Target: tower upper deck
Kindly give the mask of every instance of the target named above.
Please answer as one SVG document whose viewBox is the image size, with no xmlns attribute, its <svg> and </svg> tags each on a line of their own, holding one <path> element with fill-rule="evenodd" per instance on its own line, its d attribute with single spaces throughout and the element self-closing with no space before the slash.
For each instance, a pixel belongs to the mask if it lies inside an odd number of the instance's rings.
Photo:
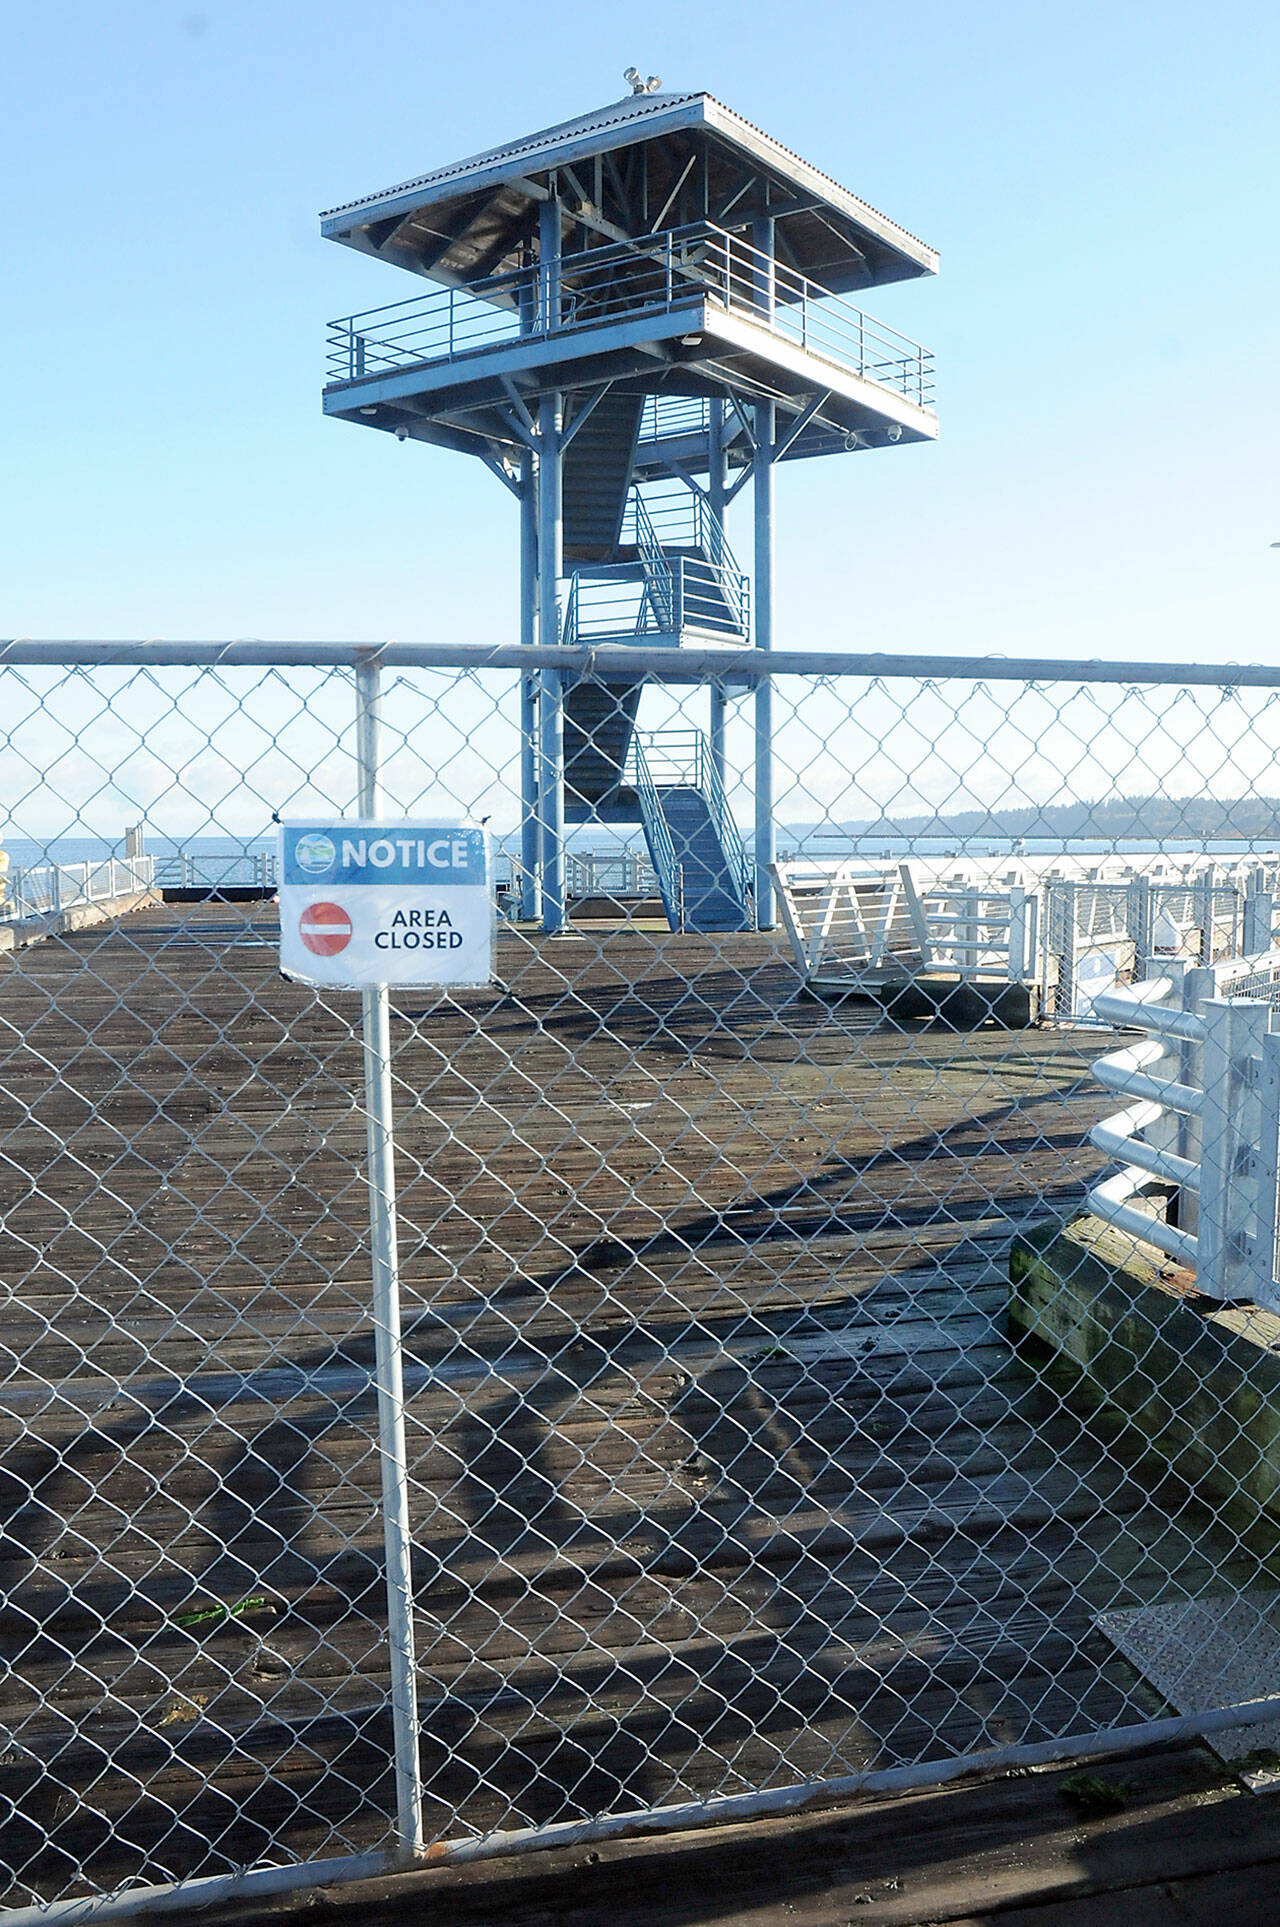
<svg viewBox="0 0 1280 1927">
<path fill-rule="evenodd" d="M 876 322 L 848 298 L 862 290 L 936 271 L 935 251 L 704 92 L 637 95 L 326 213 L 323 234 L 438 284 L 436 290 L 332 323 L 326 412 L 497 458 L 521 443 L 510 413 L 552 389 L 565 395 L 570 414 L 605 384 L 624 384 L 658 400 L 777 401 L 790 428 L 779 454 L 813 454 L 935 436 L 932 356 L 919 344 Z"/>
</svg>

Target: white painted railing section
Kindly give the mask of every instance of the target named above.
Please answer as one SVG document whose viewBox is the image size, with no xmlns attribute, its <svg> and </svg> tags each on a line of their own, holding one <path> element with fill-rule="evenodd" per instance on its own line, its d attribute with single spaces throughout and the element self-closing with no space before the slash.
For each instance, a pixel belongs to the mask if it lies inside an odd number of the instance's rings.
<svg viewBox="0 0 1280 1927">
<path fill-rule="evenodd" d="M 1106 1054 L 1093 1067 L 1099 1083 L 1134 1101 L 1093 1128 L 1090 1140 L 1124 1167 L 1091 1189 L 1086 1205 L 1095 1215 L 1195 1271 L 1197 1288 L 1210 1298 L 1280 1310 L 1280 1286 L 1277 1282 L 1277 1210 L 1280 1193 L 1280 1031 L 1280 1011 L 1269 999 L 1280 994 L 1280 953 L 1270 952 L 1218 965 L 1154 976 L 1127 990 L 1109 993 L 1096 999 L 1096 1015 L 1110 1024 L 1147 1031 L 1146 1039 Z M 1170 1222 L 1135 1203 L 1154 1182 L 1172 1186 Z"/>
</svg>

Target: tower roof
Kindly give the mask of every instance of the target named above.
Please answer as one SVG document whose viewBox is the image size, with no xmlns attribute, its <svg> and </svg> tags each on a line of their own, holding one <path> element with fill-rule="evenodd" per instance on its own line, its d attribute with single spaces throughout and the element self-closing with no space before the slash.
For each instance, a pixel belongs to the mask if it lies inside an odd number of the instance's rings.
<svg viewBox="0 0 1280 1927">
<path fill-rule="evenodd" d="M 324 213 L 323 235 L 439 281 L 456 283 L 503 270 L 536 231 L 538 205 L 548 197 L 552 173 L 598 233 L 620 239 L 619 207 L 642 192 L 647 232 L 676 224 L 691 175 L 703 198 L 702 218 L 736 229 L 765 213 L 777 220 L 781 259 L 838 293 L 935 272 L 936 252 L 705 92 L 630 95 L 599 110 L 515 140 Z M 632 167 L 635 149 L 643 152 L 642 190 Z"/>
</svg>

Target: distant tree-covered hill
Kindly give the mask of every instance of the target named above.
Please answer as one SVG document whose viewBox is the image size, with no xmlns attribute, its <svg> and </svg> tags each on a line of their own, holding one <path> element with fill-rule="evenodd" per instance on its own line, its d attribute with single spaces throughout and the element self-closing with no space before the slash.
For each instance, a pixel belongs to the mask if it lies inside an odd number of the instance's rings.
<svg viewBox="0 0 1280 1927">
<path fill-rule="evenodd" d="M 1280 798 L 1255 796 L 1224 800 L 1202 797 L 1149 796 L 1067 804 L 940 812 L 898 817 L 887 816 L 856 822 L 796 826 L 797 831 L 821 829 L 826 835 L 842 830 L 852 836 L 914 836 L 1011 839 L 1028 838 L 1075 839 L 1079 838 L 1159 840 L 1190 837 L 1208 840 L 1276 838 L 1280 842 Z"/>
</svg>

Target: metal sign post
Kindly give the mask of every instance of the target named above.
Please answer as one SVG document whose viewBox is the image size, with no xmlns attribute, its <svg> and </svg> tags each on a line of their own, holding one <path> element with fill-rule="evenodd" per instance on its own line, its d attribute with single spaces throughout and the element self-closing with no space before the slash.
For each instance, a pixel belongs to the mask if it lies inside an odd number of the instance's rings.
<svg viewBox="0 0 1280 1927">
<path fill-rule="evenodd" d="M 407 1858 L 421 1854 L 424 1846 L 411 1561 L 412 1555 L 404 1408 L 388 989 L 384 983 L 362 988 L 375 1363 L 386 1574 L 398 1843 Z M 376 662 L 362 662 L 356 668 L 359 810 L 364 817 L 381 815 L 380 746 L 380 669 Z"/>
</svg>

